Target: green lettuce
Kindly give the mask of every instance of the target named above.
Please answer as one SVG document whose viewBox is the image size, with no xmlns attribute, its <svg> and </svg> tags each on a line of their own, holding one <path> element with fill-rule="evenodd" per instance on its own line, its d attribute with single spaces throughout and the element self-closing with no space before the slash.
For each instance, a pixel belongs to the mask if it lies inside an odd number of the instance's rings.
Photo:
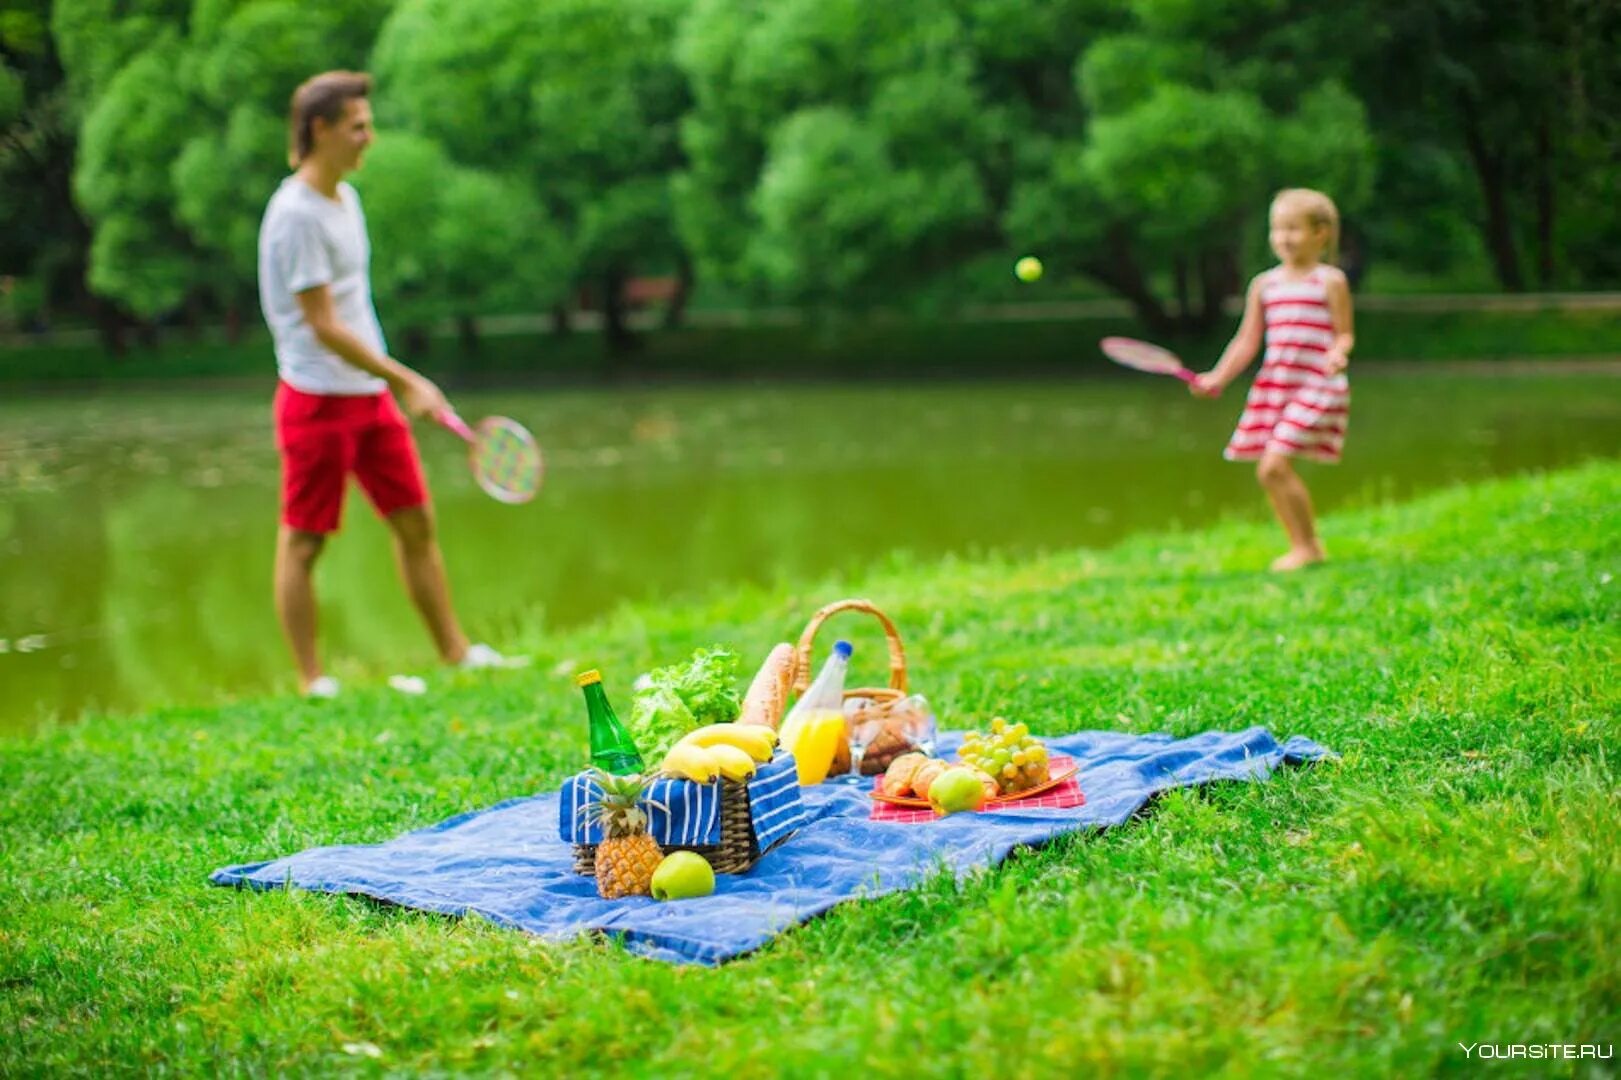
<svg viewBox="0 0 1621 1080">
<path fill-rule="evenodd" d="M 688 663 L 657 668 L 637 680 L 631 709 L 630 734 L 650 767 L 655 765 L 682 737 L 707 724 L 733 722 L 741 711 L 741 700 L 736 687 L 739 660 L 737 655 L 723 648 L 698 649 Z"/>
</svg>

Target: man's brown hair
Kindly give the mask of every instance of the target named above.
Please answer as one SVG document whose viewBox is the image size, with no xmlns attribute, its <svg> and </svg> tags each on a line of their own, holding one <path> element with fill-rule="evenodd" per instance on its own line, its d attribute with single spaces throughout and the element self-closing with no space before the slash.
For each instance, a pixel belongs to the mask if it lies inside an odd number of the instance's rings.
<svg viewBox="0 0 1621 1080">
<path fill-rule="evenodd" d="M 313 76 L 298 87 L 292 95 L 289 116 L 289 161 L 292 168 L 298 168 L 313 148 L 313 121 L 317 116 L 331 124 L 341 120 L 348 100 L 369 97 L 372 81 L 369 74 L 336 69 Z"/>
</svg>

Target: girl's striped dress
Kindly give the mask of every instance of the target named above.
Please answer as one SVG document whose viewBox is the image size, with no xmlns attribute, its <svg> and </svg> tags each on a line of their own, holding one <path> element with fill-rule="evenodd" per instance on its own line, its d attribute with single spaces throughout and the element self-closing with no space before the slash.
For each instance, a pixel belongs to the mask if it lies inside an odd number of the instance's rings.
<svg viewBox="0 0 1621 1080">
<path fill-rule="evenodd" d="M 1323 360 L 1335 337 L 1322 271 L 1316 270 L 1300 281 L 1288 281 L 1275 272 L 1262 284 L 1260 297 L 1265 320 L 1265 351 L 1262 366 L 1249 392 L 1241 418 L 1223 454 L 1229 460 L 1254 460 L 1269 452 L 1336 463 L 1341 456 L 1350 398 L 1346 374 L 1329 374 Z"/>
</svg>

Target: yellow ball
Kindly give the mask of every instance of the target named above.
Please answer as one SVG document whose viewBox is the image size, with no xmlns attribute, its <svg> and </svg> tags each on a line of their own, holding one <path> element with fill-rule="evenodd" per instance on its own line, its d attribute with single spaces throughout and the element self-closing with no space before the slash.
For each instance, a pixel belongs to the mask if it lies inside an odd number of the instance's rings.
<svg viewBox="0 0 1621 1080">
<path fill-rule="evenodd" d="M 1034 282 L 1042 276 L 1043 268 L 1041 261 L 1033 256 L 1026 256 L 1018 260 L 1015 265 L 1014 271 L 1017 278 L 1022 281 L 1028 283 Z"/>
</svg>

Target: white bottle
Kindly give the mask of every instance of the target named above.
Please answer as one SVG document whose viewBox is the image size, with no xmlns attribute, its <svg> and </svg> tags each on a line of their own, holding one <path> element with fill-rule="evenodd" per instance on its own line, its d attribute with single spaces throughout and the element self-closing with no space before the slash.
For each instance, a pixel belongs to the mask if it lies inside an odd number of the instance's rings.
<svg viewBox="0 0 1621 1080">
<path fill-rule="evenodd" d="M 831 711 L 842 714 L 844 689 L 852 647 L 848 642 L 840 640 L 835 643 L 833 651 L 812 683 L 790 710 L 779 731 L 779 744 L 791 754 L 807 720 L 815 715 Z"/>
</svg>

